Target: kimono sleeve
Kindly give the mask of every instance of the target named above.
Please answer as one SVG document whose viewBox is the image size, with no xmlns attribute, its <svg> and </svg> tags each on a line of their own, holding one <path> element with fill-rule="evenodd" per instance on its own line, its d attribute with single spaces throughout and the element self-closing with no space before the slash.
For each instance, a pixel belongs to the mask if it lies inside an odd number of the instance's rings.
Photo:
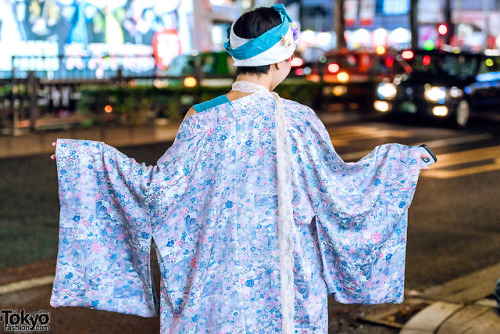
<svg viewBox="0 0 500 334">
<path fill-rule="evenodd" d="M 305 186 L 314 208 L 317 228 L 317 238 L 323 269 L 323 277 L 329 290 L 338 302 L 368 304 L 398 302 L 402 302 L 404 294 L 404 276 L 408 209 L 412 200 L 419 174 L 419 157 L 418 148 L 395 144 L 389 144 L 376 147 L 372 152 L 356 163 L 345 163 L 335 151 L 328 133 L 316 115 L 311 115 L 304 137 L 302 149 L 298 151 Z"/>
<path fill-rule="evenodd" d="M 91 141 L 63 139 L 57 142 L 57 162 L 60 204 L 60 229 L 57 265 L 51 300 L 51 306 L 79 306 L 143 316 L 156 316 L 156 309 L 152 291 L 150 268 L 151 225 L 149 216 L 146 190 L 156 167 L 151 167 L 140 164 L 104 143 Z"/>
</svg>

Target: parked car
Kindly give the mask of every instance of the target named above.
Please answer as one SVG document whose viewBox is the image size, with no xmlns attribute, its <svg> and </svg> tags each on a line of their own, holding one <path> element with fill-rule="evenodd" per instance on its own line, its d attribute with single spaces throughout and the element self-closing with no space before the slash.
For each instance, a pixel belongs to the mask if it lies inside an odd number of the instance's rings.
<svg viewBox="0 0 500 334">
<path fill-rule="evenodd" d="M 376 90 L 378 99 L 374 102 L 374 108 L 381 113 L 390 114 L 398 114 L 402 113 L 419 115 L 436 119 L 444 119 L 452 122 L 461 127 L 466 126 L 470 119 L 471 114 L 500 106 L 500 56 L 469 53 L 457 53 L 438 51 L 414 50 L 406 50 L 397 56 L 408 64 L 406 72 L 396 76 L 391 80 L 386 80 L 378 85 Z"/>
<path fill-rule="evenodd" d="M 164 81 L 164 83 L 171 86 L 184 85 L 189 87 L 198 85 L 207 86 L 213 86 L 230 85 L 233 81 L 236 69 L 232 66 L 233 60 L 226 51 L 221 52 L 208 52 L 188 54 L 183 54 L 174 58 L 167 68 L 161 75 L 176 77 L 184 77 L 184 80 L 170 78 Z M 200 78 L 200 82 L 196 81 Z"/>
<path fill-rule="evenodd" d="M 350 50 L 342 49 L 344 50 L 327 52 L 322 59 L 312 70 L 311 74 L 306 77 L 311 81 L 322 81 L 327 84 L 324 90 L 324 97 L 330 104 L 341 104 L 346 109 L 352 109 L 352 106 L 365 110 L 372 110 L 373 103 L 376 97 L 375 90 L 378 84 L 387 78 L 391 79 L 397 74 L 405 71 L 400 62 L 396 60 L 396 54 L 385 50 L 374 51 L 369 49 L 362 49 Z"/>
<path fill-rule="evenodd" d="M 170 86 L 184 85 L 189 87 L 200 84 L 202 86 L 228 86 L 232 84 L 236 75 L 236 67 L 233 66 L 233 58 L 225 51 L 220 52 L 209 52 L 190 54 L 185 54 L 175 57 L 164 72 L 158 74 L 170 77 L 183 77 L 183 80 L 172 78 L 162 80 Z M 311 73 L 311 66 L 313 66 L 311 62 L 306 62 L 296 54 L 291 63 L 291 70 L 288 82 L 292 81 L 298 78 L 302 78 L 306 75 Z M 202 78 L 198 84 L 196 78 Z"/>
</svg>

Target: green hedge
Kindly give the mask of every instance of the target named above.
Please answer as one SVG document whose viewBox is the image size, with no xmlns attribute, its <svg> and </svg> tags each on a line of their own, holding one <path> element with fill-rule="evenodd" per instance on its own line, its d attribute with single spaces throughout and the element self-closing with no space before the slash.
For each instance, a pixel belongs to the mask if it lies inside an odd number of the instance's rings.
<svg viewBox="0 0 500 334">
<path fill-rule="evenodd" d="M 147 123 L 159 118 L 164 118 L 174 120 L 180 120 L 192 105 L 208 100 L 226 93 L 230 90 L 230 86 L 212 87 L 196 87 L 192 88 L 178 87 L 170 87 L 158 88 L 151 85 L 142 85 L 121 87 L 112 85 L 104 86 L 87 86 L 80 88 L 78 92 L 80 96 L 76 110 L 86 118 L 82 125 L 89 126 L 97 124 L 110 123 L 129 125 L 138 125 Z M 299 82 L 285 82 L 275 90 L 284 98 L 291 99 L 316 109 L 320 108 L 322 84 L 303 81 Z M 104 108 L 108 105 L 112 107 L 112 113 L 106 113 Z"/>
<path fill-rule="evenodd" d="M 12 110 L 11 112 L 12 104 L 11 98 L 12 96 L 12 85 L 8 84 L 6 85 L 0 86 L 0 129 L 12 127 Z M 29 104 L 29 96 L 27 86 L 23 84 L 21 84 L 14 86 L 16 87 L 14 104 L 19 113 L 22 118 L 30 117 L 28 116 Z"/>
<path fill-rule="evenodd" d="M 322 107 L 323 101 L 323 89 L 325 85 L 324 83 L 318 83 L 307 81 L 303 79 L 287 79 L 281 84 L 276 88 L 276 92 L 283 98 L 292 100 L 310 107 L 315 111 L 319 111 Z"/>
</svg>

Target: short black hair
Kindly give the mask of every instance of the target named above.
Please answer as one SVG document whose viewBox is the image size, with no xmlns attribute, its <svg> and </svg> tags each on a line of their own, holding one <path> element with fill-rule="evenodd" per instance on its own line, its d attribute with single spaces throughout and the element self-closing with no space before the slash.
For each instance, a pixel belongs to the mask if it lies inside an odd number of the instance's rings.
<svg viewBox="0 0 500 334">
<path fill-rule="evenodd" d="M 281 17 L 277 11 L 272 8 L 266 7 L 259 7 L 252 11 L 244 13 L 234 24 L 233 30 L 237 37 L 249 39 L 258 37 L 267 31 L 282 23 Z M 245 74 L 254 74 L 259 75 L 268 73 L 270 69 L 270 65 L 265 65 L 261 66 L 238 66 L 236 70 L 236 75 Z"/>
</svg>

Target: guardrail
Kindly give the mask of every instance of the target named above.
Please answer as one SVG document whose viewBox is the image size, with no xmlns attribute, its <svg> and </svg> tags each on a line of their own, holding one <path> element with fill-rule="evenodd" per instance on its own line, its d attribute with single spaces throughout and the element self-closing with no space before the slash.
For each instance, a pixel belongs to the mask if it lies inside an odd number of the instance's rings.
<svg viewBox="0 0 500 334">
<path fill-rule="evenodd" d="M 12 56 L 12 70 L 9 78 L 0 78 L 0 135 L 15 135 L 21 132 L 32 131 L 37 131 L 42 128 L 59 128 L 70 127 L 82 121 L 77 112 L 77 106 L 81 96 L 79 89 L 84 86 L 107 85 L 115 85 L 120 88 L 138 84 L 160 86 L 173 85 L 229 86 L 234 79 L 234 74 L 206 74 L 198 63 L 194 63 L 194 74 L 179 76 L 168 75 L 156 68 L 155 61 L 152 56 L 140 56 L 118 57 L 107 56 L 103 57 L 33 56 Z"/>
<path fill-rule="evenodd" d="M 168 81 L 182 84 L 187 77 L 194 77 L 196 85 L 209 80 L 225 80 L 227 84 L 233 79 L 233 75 L 218 75 L 204 74 L 199 67 L 195 67 L 195 73 L 183 76 L 170 76 L 158 70 L 153 56 L 105 56 L 101 57 L 91 56 L 12 56 L 12 69 L 8 78 L 0 78 L 0 134 L 14 135 L 22 131 L 37 131 L 41 122 L 50 123 L 55 127 L 69 126 L 79 121 L 76 111 L 80 95 L 78 91 L 80 87 L 90 85 L 112 85 L 123 86 L 137 84 L 165 85 Z"/>
<path fill-rule="evenodd" d="M 85 86 L 108 85 L 115 85 L 121 87 L 140 84 L 161 87 L 173 82 L 177 85 L 184 86 L 186 78 L 191 85 L 206 83 L 229 86 L 234 79 L 233 75 L 204 75 L 182 76 L 143 76 L 125 77 L 118 71 L 117 76 L 104 79 L 48 79 L 38 78 L 35 73 L 30 71 L 26 78 L 14 78 L 0 82 L 0 121 L 0 134 L 14 135 L 23 130 L 36 131 L 42 126 L 51 123 L 54 128 L 69 126 L 80 121 L 77 112 L 77 105 L 81 96 L 79 89 Z"/>
<path fill-rule="evenodd" d="M 153 77 L 156 70 L 156 62 L 152 55 L 114 56 L 79 55 L 67 56 L 60 55 L 56 56 L 13 56 L 11 62 L 11 71 L 0 71 L 0 134 L 16 134 L 22 129 L 37 130 L 37 120 L 48 118 L 56 126 L 63 126 L 71 123 L 76 113 L 76 108 L 79 97 L 78 88 L 85 85 L 121 84 L 130 80 L 129 75 Z"/>
</svg>

